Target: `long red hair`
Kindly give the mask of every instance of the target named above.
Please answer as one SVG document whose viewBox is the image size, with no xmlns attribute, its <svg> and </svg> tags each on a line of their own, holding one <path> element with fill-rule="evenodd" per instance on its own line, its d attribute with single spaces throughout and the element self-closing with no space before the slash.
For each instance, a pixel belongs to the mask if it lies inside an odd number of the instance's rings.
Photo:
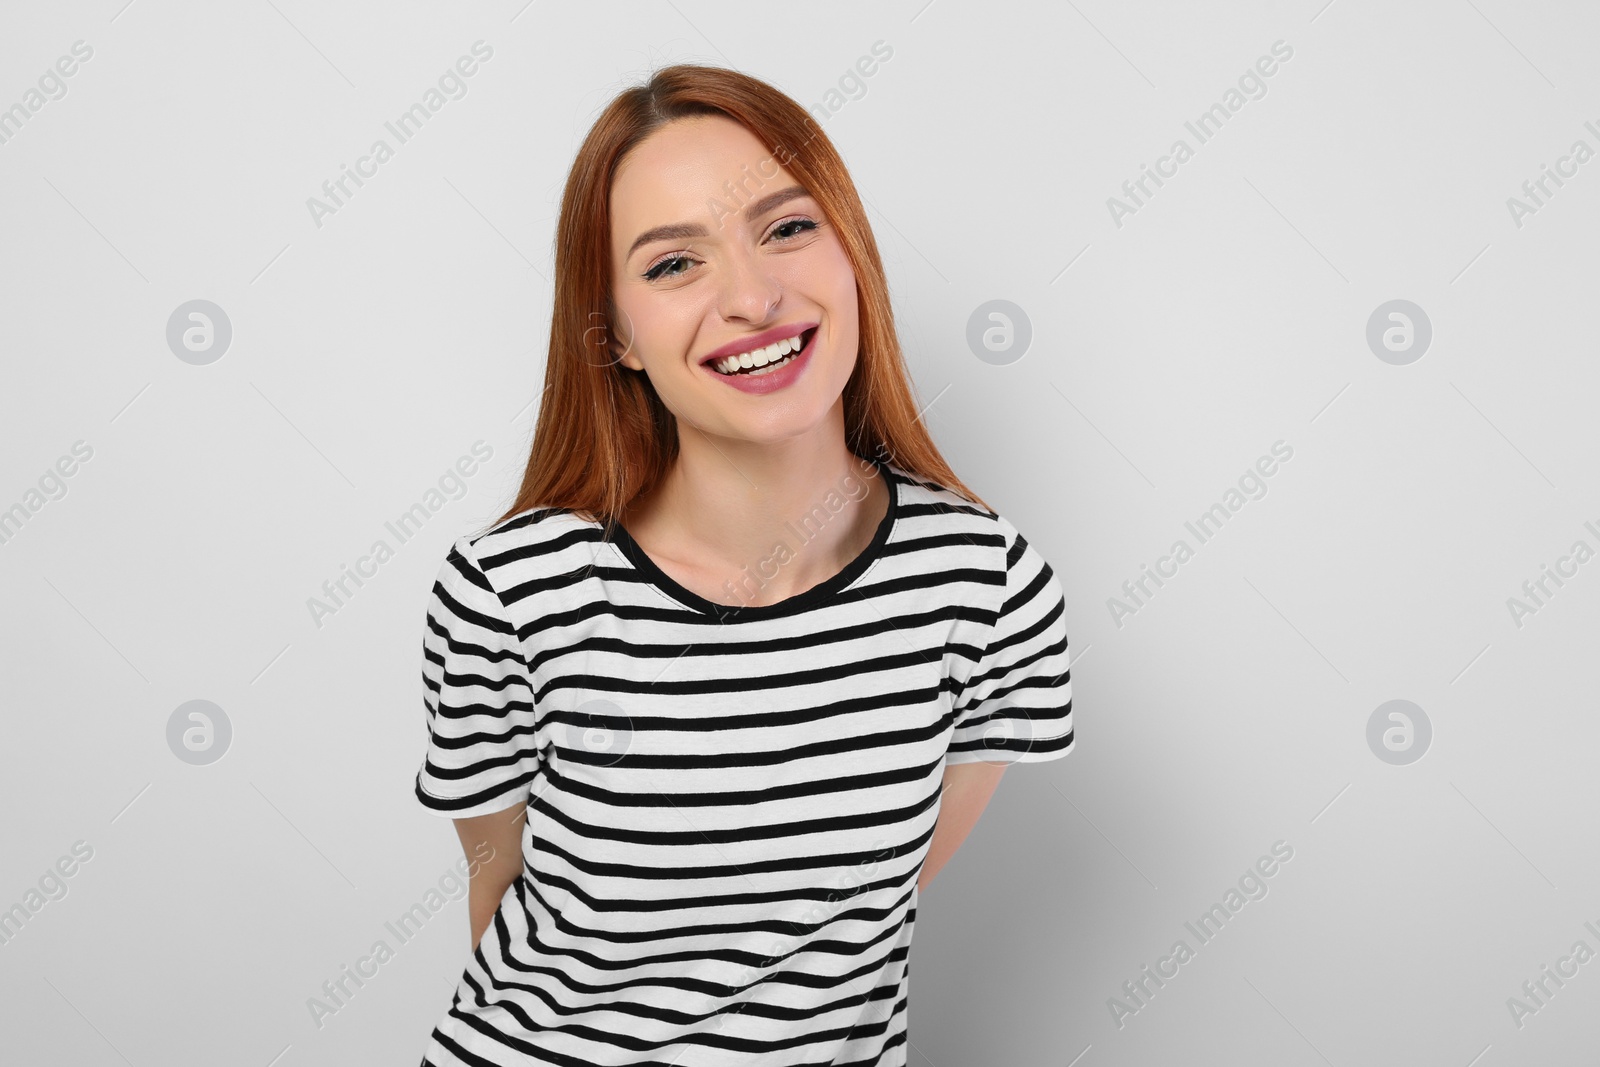
<svg viewBox="0 0 1600 1067">
<path fill-rule="evenodd" d="M 865 210 L 837 150 L 802 105 L 767 83 L 728 68 L 679 64 L 656 71 L 646 83 L 625 90 L 606 107 L 583 142 L 567 177 L 554 244 L 554 296 L 544 390 L 523 480 L 514 502 L 496 524 L 531 508 L 568 508 L 611 526 L 634 497 L 655 487 L 678 454 L 677 423 L 644 374 L 619 365 L 611 351 L 616 311 L 610 297 L 611 264 L 609 199 L 614 175 L 628 152 L 654 131 L 675 120 L 698 115 L 724 115 L 751 130 L 818 203 L 840 239 L 857 279 L 860 346 L 856 366 L 843 391 L 847 447 L 858 456 L 887 462 L 991 509 L 956 477 L 922 424 L 896 331 L 883 266 Z"/>
</svg>

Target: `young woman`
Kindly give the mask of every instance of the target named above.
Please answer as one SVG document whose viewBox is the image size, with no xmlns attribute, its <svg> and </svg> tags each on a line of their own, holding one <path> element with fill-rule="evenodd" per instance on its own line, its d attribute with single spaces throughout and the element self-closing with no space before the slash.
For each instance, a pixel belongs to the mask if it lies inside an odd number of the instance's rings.
<svg viewBox="0 0 1600 1067">
<path fill-rule="evenodd" d="M 613 100 L 590 132 L 567 179 L 556 240 L 554 309 L 544 391 L 522 487 L 512 508 L 486 532 L 455 541 L 431 590 L 423 667 L 430 740 L 415 792 L 430 811 L 452 818 L 475 869 L 468 898 L 474 949 L 451 1008 L 430 1035 L 424 1065 L 601 1064 L 906 1064 L 909 960 L 918 895 L 970 832 L 1008 764 L 1061 758 L 1074 747 L 1063 595 L 1052 569 L 1020 533 L 957 480 L 921 424 L 894 328 L 883 268 L 860 200 L 835 149 L 799 104 L 761 81 L 724 69 L 675 65 Z"/>
</svg>

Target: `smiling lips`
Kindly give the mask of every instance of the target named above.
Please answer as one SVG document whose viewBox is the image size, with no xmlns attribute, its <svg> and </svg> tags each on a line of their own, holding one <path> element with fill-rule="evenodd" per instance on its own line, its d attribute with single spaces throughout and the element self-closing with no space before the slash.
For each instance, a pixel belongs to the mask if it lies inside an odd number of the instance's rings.
<svg viewBox="0 0 1600 1067">
<path fill-rule="evenodd" d="M 775 328 L 758 335 L 722 347 L 703 359 L 701 363 L 726 376 L 749 372 L 784 361 L 786 357 L 800 350 L 810 338 L 806 336 L 815 330 L 815 324 L 802 324 Z"/>
<path fill-rule="evenodd" d="M 710 365 L 719 373 L 728 375 L 765 373 L 786 362 L 788 357 L 802 348 L 805 340 L 804 334 L 753 351 L 715 361 Z"/>
</svg>

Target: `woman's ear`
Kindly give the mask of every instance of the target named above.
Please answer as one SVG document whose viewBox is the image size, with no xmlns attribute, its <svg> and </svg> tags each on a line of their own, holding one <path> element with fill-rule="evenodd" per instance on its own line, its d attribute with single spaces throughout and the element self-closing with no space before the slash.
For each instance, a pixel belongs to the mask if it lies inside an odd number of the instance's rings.
<svg viewBox="0 0 1600 1067">
<path fill-rule="evenodd" d="M 627 320 L 627 339 L 623 340 L 616 329 L 608 329 L 608 348 L 613 363 L 624 366 L 636 371 L 643 371 L 643 363 L 632 351 L 633 324 L 630 316 L 623 312 L 621 316 Z M 615 322 L 619 310 L 612 304 L 608 303 L 609 321 Z"/>
</svg>

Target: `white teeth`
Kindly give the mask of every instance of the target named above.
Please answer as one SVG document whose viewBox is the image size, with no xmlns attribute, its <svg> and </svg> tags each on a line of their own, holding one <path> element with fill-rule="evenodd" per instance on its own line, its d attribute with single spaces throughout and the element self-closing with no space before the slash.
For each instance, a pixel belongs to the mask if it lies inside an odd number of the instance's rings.
<svg viewBox="0 0 1600 1067">
<path fill-rule="evenodd" d="M 800 335 L 796 337 L 782 340 L 768 346 L 712 362 L 713 368 L 720 373 L 730 374 L 738 370 L 762 367 L 798 350 L 801 346 Z"/>
</svg>

